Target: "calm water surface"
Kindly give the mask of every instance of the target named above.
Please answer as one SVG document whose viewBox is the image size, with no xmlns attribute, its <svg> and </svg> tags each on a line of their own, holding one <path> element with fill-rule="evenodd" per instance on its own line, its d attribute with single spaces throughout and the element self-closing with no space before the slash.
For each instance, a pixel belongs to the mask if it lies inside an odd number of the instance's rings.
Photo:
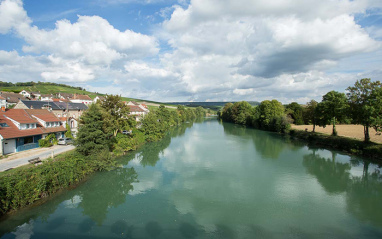
<svg viewBox="0 0 382 239">
<path fill-rule="evenodd" d="M 160 142 L 148 144 L 137 151 L 120 159 L 123 167 L 113 171 L 98 173 L 75 189 L 63 192 L 41 205 L 22 210 L 0 222 L 0 238 L 7 238 L 382 238 L 382 178 L 379 166 L 355 157 L 351 157 L 332 151 L 308 148 L 302 144 L 291 142 L 274 134 L 224 123 L 212 119 L 199 123 L 187 124 L 173 130 L 170 135 Z"/>
</svg>

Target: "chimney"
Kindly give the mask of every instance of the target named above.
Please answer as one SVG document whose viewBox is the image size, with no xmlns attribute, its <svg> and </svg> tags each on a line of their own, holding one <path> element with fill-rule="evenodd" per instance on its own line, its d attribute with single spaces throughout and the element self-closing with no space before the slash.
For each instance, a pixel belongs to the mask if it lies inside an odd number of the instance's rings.
<svg viewBox="0 0 382 239">
<path fill-rule="evenodd" d="M 1 109 L 2 112 L 5 112 L 5 106 L 2 106 Z"/>
</svg>

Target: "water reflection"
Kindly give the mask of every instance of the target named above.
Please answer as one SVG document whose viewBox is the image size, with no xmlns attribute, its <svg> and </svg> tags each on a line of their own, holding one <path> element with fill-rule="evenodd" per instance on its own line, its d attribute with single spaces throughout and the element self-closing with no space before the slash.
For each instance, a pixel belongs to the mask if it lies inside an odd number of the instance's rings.
<svg viewBox="0 0 382 239">
<path fill-rule="evenodd" d="M 240 136 L 240 139 L 252 140 L 255 146 L 257 151 L 261 154 L 263 158 L 272 159 L 279 159 L 282 152 L 288 144 L 285 143 L 285 140 L 278 135 L 274 133 L 266 132 L 236 125 L 229 123 L 222 123 L 224 129 L 224 133 L 228 135 Z"/>
<path fill-rule="evenodd" d="M 316 177 L 317 180 L 328 193 L 341 193 L 346 191 L 350 182 L 350 172 L 351 167 L 350 163 L 344 163 L 336 162 L 336 157 L 337 153 L 332 152 L 332 158 L 327 158 L 321 157 L 317 154 L 315 149 L 311 154 L 305 155 L 303 158 L 303 165 L 307 170 L 308 173 Z"/>
<path fill-rule="evenodd" d="M 127 193 L 133 189 L 132 183 L 138 182 L 137 178 L 138 176 L 134 168 L 119 168 L 115 170 L 105 173 L 105 177 L 98 177 L 94 180 L 89 181 L 86 186 L 87 188 L 81 192 L 82 201 L 79 203 L 79 207 L 83 209 L 83 214 L 88 216 L 99 225 L 102 225 L 102 223 L 106 218 L 107 212 L 110 207 L 116 207 L 119 205 L 125 203 Z"/>
<path fill-rule="evenodd" d="M 12 238 L 16 235 L 33 235 L 33 237 L 78 238 L 228 238 L 380 238 L 382 225 L 380 216 L 382 197 L 380 168 L 356 158 L 350 160 L 347 156 L 324 150 L 312 150 L 292 142 L 286 142 L 278 135 L 214 121 L 210 121 L 200 124 L 189 124 L 175 129 L 162 141 L 143 146 L 136 154 L 132 153 L 121 159 L 125 167 L 110 172 L 98 173 L 77 188 L 51 199 L 48 203 L 16 214 L 9 220 L 0 223 L 0 231 L 13 232 L 4 236 Z"/>
<path fill-rule="evenodd" d="M 374 165 L 373 169 L 370 173 L 370 168 L 371 162 L 369 161 L 354 157 L 346 163 L 340 162 L 336 162 L 337 153 L 333 152 L 331 158 L 325 157 L 321 157 L 314 149 L 311 154 L 305 155 L 303 160 L 303 164 L 309 174 L 314 175 L 322 187 L 329 193 L 346 193 L 346 209 L 360 220 L 371 223 L 382 228 L 382 214 L 377 212 L 382 212 L 382 176 L 379 168 Z M 360 176 L 351 173 L 352 166 L 356 168 L 362 167 L 362 175 Z"/>
<path fill-rule="evenodd" d="M 358 176 L 352 177 L 351 185 L 348 189 L 347 196 L 347 207 L 348 211 L 355 215 L 359 220 L 370 222 L 380 227 L 382 227 L 382 207 L 382 176 L 380 172 L 380 169 L 376 168 L 371 172 L 369 172 L 369 162 L 365 162 L 364 165 L 363 176 Z"/>
</svg>

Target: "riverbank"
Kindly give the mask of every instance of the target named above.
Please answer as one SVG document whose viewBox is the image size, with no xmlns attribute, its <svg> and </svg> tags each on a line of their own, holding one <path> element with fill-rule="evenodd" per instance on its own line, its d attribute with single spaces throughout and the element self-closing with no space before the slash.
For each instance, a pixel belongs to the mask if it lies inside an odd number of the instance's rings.
<svg viewBox="0 0 382 239">
<path fill-rule="evenodd" d="M 143 126 L 138 130 L 133 130 L 133 134 L 129 136 L 120 134 L 111 141 L 114 143 L 112 151 L 105 150 L 94 152 L 86 156 L 78 150 L 61 155 L 54 159 L 49 159 L 43 162 L 43 164 L 36 167 L 24 167 L 1 173 L 0 178 L 0 217 L 8 213 L 32 204 L 55 193 L 60 190 L 78 185 L 85 177 L 98 171 L 110 170 L 118 167 L 117 161 L 117 157 L 124 154 L 127 151 L 134 151 L 140 146 L 147 142 L 157 141 L 162 139 L 169 130 L 170 126 L 164 128 L 160 122 L 166 123 L 169 121 L 157 121 L 157 115 L 151 114 L 143 122 Z M 197 119 L 195 114 L 188 117 L 184 117 L 178 124 Z"/>
<path fill-rule="evenodd" d="M 292 130 L 285 134 L 291 137 L 305 142 L 311 145 L 342 151 L 348 154 L 366 157 L 380 161 L 382 160 L 382 145 L 372 142 L 366 143 L 363 141 L 346 137 L 340 136 L 333 136 L 321 133 L 313 132 L 308 132 L 301 130 L 292 129 Z"/>
</svg>

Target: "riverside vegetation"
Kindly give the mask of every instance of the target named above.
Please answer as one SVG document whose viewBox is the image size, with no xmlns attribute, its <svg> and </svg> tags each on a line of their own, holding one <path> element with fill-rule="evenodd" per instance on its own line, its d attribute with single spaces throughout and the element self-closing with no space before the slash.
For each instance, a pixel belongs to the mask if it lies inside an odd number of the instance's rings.
<svg viewBox="0 0 382 239">
<path fill-rule="evenodd" d="M 382 145 L 370 142 L 370 135 L 369 128 L 372 127 L 378 132 L 382 131 L 382 85 L 379 81 L 373 82 L 369 79 L 361 79 L 355 83 L 355 85 L 347 88 L 348 94 L 332 91 L 324 95 L 320 104 L 313 99 L 304 107 L 295 102 L 284 107 L 281 102 L 274 100 L 266 100 L 261 102 L 259 106 L 253 107 L 247 102 L 227 103 L 222 110 L 218 111 L 218 118 L 224 121 L 252 127 L 259 129 L 286 134 L 303 140 L 313 144 L 339 149 L 352 154 L 363 155 L 368 157 L 381 159 L 382 151 Z M 351 124 L 359 124 L 364 126 L 364 142 L 352 139 L 337 136 L 336 123 Z M 313 124 L 313 132 L 305 132 L 290 129 L 290 123 L 301 124 Z M 330 136 L 315 133 L 315 125 L 323 126 L 332 125 L 332 135 Z"/>
<path fill-rule="evenodd" d="M 127 151 L 134 150 L 146 142 L 150 142 L 157 141 L 163 138 L 168 131 L 170 127 L 205 116 L 205 112 L 203 108 L 199 107 L 195 109 L 191 109 L 180 106 L 173 110 L 166 108 L 162 105 L 156 110 L 151 112 L 142 119 L 140 127 L 137 127 L 137 123 L 132 117 L 128 115 L 129 111 L 127 107 L 121 101 L 120 96 L 108 95 L 105 101 L 96 104 L 92 104 L 86 112 L 81 116 L 79 130 L 76 141 L 76 150 L 45 161 L 40 166 L 13 170 L 0 174 L 0 216 L 5 214 L 10 211 L 21 208 L 33 203 L 38 200 L 49 196 L 62 189 L 74 186 L 89 175 L 97 171 L 110 170 L 118 167 L 116 157 L 121 155 Z M 131 130 L 129 135 L 122 134 L 122 130 Z"/>
</svg>

